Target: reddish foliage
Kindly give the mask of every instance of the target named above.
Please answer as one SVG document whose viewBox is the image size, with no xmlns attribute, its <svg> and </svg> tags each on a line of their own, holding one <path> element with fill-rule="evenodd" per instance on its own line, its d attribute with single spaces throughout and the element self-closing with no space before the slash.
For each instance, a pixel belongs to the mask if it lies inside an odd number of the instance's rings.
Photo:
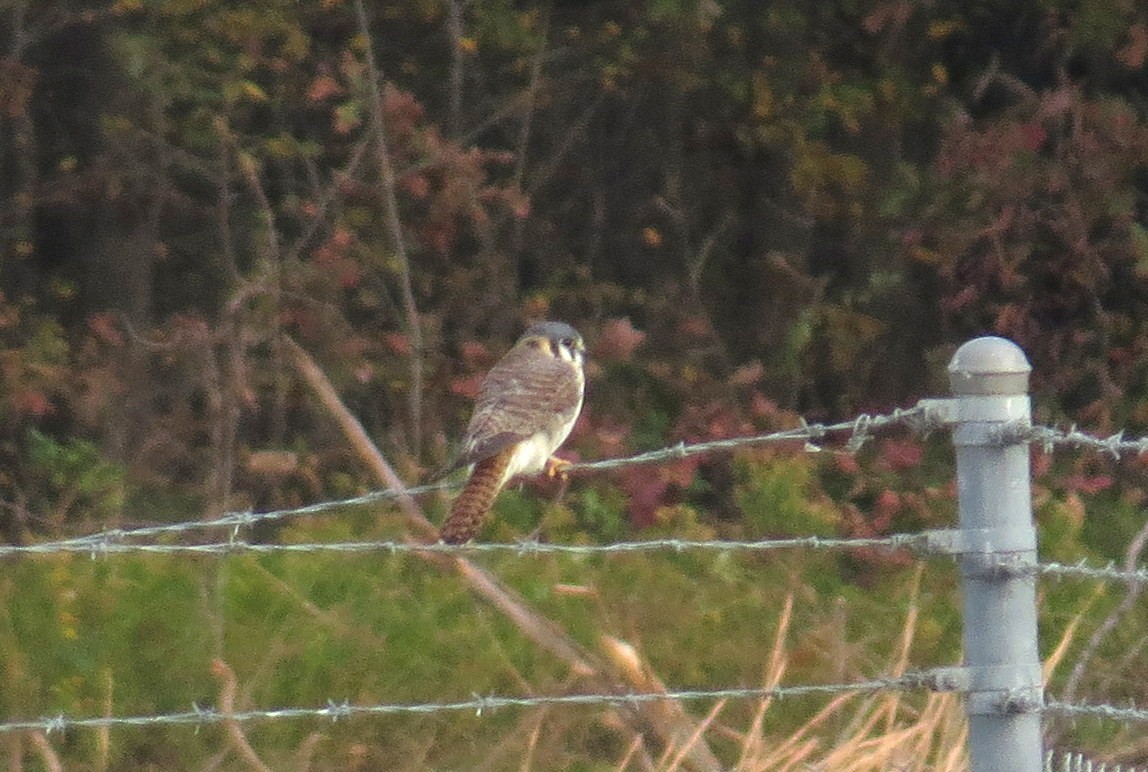
<svg viewBox="0 0 1148 772">
<path fill-rule="evenodd" d="M 897 471 L 902 471 L 919 465 L 924 455 L 924 450 L 919 441 L 911 439 L 886 439 L 881 442 L 880 449 L 880 455 L 883 462 L 891 469 Z"/>
<path fill-rule="evenodd" d="M 476 341 L 464 341 L 460 346 L 460 353 L 465 366 L 469 368 L 482 368 L 489 367 L 494 361 L 494 357 L 489 348 L 483 343 Z"/>
<path fill-rule="evenodd" d="M 1095 494 L 1108 489 L 1114 484 L 1114 478 L 1110 475 L 1105 474 L 1097 475 L 1089 475 L 1075 474 L 1063 479 L 1064 487 L 1068 490 L 1088 494 Z"/>
<path fill-rule="evenodd" d="M 677 462 L 650 467 L 626 467 L 622 473 L 622 484 L 627 496 L 627 502 L 630 521 L 635 527 L 647 527 L 657 523 L 656 513 L 659 508 L 680 502 L 693 479 L 699 463 L 697 459 L 683 459 Z"/>
<path fill-rule="evenodd" d="M 484 374 L 480 373 L 470 375 L 455 377 L 450 382 L 450 393 L 472 400 L 478 396 L 484 378 Z"/>
<path fill-rule="evenodd" d="M 40 417 L 53 413 L 54 409 L 48 396 L 42 391 L 31 389 L 22 389 L 13 393 L 10 398 L 12 406 L 17 415 Z"/>
<path fill-rule="evenodd" d="M 386 345 L 392 352 L 405 356 L 410 356 L 413 351 L 412 345 L 408 335 L 400 332 L 388 332 L 383 335 L 383 340 Z"/>
<path fill-rule="evenodd" d="M 388 82 L 385 86 L 383 94 L 383 111 L 387 124 L 388 139 L 393 142 L 400 143 L 408 142 L 422 123 L 424 116 L 424 108 L 410 92 L 400 89 Z"/>
<path fill-rule="evenodd" d="M 1135 23 L 1128 30 L 1129 41 L 1116 52 L 1116 58 L 1126 67 L 1132 71 L 1143 67 L 1148 58 L 1148 26 L 1143 23 Z"/>
<path fill-rule="evenodd" d="M 628 510 L 631 524 L 637 527 L 647 527 L 656 523 L 656 511 L 662 504 L 667 485 L 658 476 L 649 469 L 630 467 L 623 470 L 622 477 L 622 484 L 626 493 Z"/>
<path fill-rule="evenodd" d="M 402 189 L 409 194 L 418 199 L 423 199 L 427 197 L 430 192 L 430 182 L 427 176 L 422 174 L 411 174 L 405 176 L 399 180 L 399 184 Z"/>
<path fill-rule="evenodd" d="M 761 380 L 765 372 L 764 366 L 760 360 L 755 360 L 736 369 L 726 381 L 731 386 L 749 386 L 754 384 Z"/>
<path fill-rule="evenodd" d="M 850 476 L 860 475 L 861 471 L 861 467 L 855 454 L 834 454 L 834 464 L 838 470 Z"/>
<path fill-rule="evenodd" d="M 875 523 L 885 524 L 887 526 L 891 519 L 902 506 L 902 502 L 900 494 L 890 489 L 885 489 L 878 495 L 875 509 L 877 516 Z"/>
<path fill-rule="evenodd" d="M 604 362 L 613 361 L 626 362 L 632 358 L 634 350 L 644 342 L 647 334 L 634 328 L 629 318 L 612 319 L 605 323 L 599 331 L 593 350 L 593 357 Z"/>
<path fill-rule="evenodd" d="M 102 342 L 114 346 L 121 346 L 124 342 L 124 337 L 114 316 L 109 313 L 99 313 L 88 316 L 88 329 Z"/>
<path fill-rule="evenodd" d="M 340 96 L 345 92 L 336 79 L 329 74 L 324 73 L 316 77 L 311 83 L 307 91 L 307 99 L 312 102 L 316 103 L 321 102 L 334 97 Z"/>
</svg>

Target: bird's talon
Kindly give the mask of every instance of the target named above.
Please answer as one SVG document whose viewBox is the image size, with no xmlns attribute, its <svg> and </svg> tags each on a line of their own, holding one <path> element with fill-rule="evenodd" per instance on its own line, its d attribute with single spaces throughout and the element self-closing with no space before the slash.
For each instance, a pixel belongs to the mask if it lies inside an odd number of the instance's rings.
<svg viewBox="0 0 1148 772">
<path fill-rule="evenodd" d="M 545 472 L 546 476 L 551 479 L 557 478 L 565 482 L 569 480 L 569 469 L 572 465 L 572 462 L 552 456 L 546 461 Z"/>
</svg>

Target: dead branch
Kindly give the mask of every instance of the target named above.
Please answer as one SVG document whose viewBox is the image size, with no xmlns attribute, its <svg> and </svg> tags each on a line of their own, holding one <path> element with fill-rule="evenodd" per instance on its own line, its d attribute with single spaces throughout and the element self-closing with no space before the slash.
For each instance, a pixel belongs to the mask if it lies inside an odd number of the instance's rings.
<svg viewBox="0 0 1148 772">
<path fill-rule="evenodd" d="M 35 731 L 28 734 L 32 744 L 40 755 L 45 768 L 49 772 L 62 772 L 63 767 L 57 755 L 43 732 Z"/>
<path fill-rule="evenodd" d="M 1136 606 L 1137 600 L 1145 588 L 1144 583 L 1136 582 L 1129 585 L 1127 592 L 1121 602 L 1094 631 L 1074 665 L 1072 672 L 1065 685 L 1062 700 L 1070 703 L 1075 700 L 1077 690 L 1087 669 L 1103 641 L 1113 630 L 1121 619 Z M 1148 544 L 1148 521 L 1130 542 L 1125 554 L 1125 570 L 1130 572 L 1135 571 L 1139 564 L 1140 558 Z"/>
<path fill-rule="evenodd" d="M 366 42 L 365 55 L 368 68 L 371 106 L 371 123 L 376 140 L 375 147 L 382 185 L 385 221 L 400 272 L 400 286 L 412 350 L 411 361 L 411 385 L 409 395 L 410 437 L 412 452 L 417 456 L 419 452 L 421 426 L 424 345 L 421 325 L 412 286 L 410 261 L 404 239 L 396 189 L 396 179 L 388 145 L 384 117 L 382 89 L 382 75 L 374 56 L 372 39 L 363 0 L 356 0 L 355 5 L 360 32 Z"/>
<path fill-rule="evenodd" d="M 256 769 L 260 772 L 270 772 L 270 768 L 264 764 L 248 741 L 239 723 L 233 719 L 235 695 L 237 686 L 237 680 L 233 671 L 227 663 L 220 659 L 215 659 L 212 664 L 211 670 L 213 675 L 222 682 L 219 700 L 219 709 L 224 718 L 225 726 L 231 743 L 252 769 Z"/>
</svg>

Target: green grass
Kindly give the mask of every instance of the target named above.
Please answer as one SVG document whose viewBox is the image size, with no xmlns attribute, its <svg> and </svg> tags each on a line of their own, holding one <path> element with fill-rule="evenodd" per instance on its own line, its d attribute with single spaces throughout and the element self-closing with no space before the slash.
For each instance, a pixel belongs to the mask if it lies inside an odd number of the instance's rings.
<svg viewBox="0 0 1148 772">
<path fill-rule="evenodd" d="M 204 557 L 129 555 L 32 557 L 7 561 L 0 576 L 0 713 L 4 720 L 162 714 L 223 705 L 231 671 L 235 710 L 325 706 L 331 701 L 356 704 L 452 702 L 483 695 L 566 694 L 596 689 L 484 601 L 455 573 L 409 554 L 281 554 Z M 639 691 L 855 681 L 960 661 L 958 576 L 951 560 L 939 558 L 915 567 L 837 553 L 788 550 L 765 553 L 672 552 L 588 556 L 488 553 L 473 558 L 584 647 L 614 664 L 615 676 Z M 235 726 L 156 726 L 6 736 L 0 742 L 9 768 L 44 769 L 54 757 L 70 769 L 249 769 L 261 763 L 272 769 L 637 769 L 638 740 L 617 709 L 608 705 L 365 717 L 263 721 Z M 953 695 L 885 694 L 671 705 L 656 720 L 672 724 L 679 712 L 689 729 L 667 748 L 649 750 L 658 769 L 677 768 L 705 742 L 725 766 L 743 769 L 961 769 L 964 762 L 960 700 Z M 772 461 L 738 466 L 740 505 L 772 512 L 748 521 L 743 534 L 831 532 L 831 511 L 806 461 Z M 1052 692 L 1061 686 L 1088 636 L 1121 600 L 1123 589 L 1067 580 L 1041 584 L 1043 655 L 1053 659 Z M 1083 694 L 1127 695 L 1147 668 L 1141 650 L 1148 614 L 1141 603 L 1101 647 Z M 590 541 L 576 494 L 558 508 L 520 493 L 502 503 L 520 533 L 541 518 L 568 540 Z M 331 516 L 294 524 L 278 533 L 282 542 L 388 538 L 385 518 Z M 1059 747 L 1125 749 L 1135 746 L 1134 729 L 1109 721 L 1056 726 Z M 689 504 L 664 511 L 660 529 L 685 535 L 709 533 Z M 1058 557 L 1080 544 L 1054 502 L 1043 507 Z M 506 522 L 495 522 L 487 537 L 511 538 Z M 594 493 L 596 508 L 612 500 Z"/>
</svg>

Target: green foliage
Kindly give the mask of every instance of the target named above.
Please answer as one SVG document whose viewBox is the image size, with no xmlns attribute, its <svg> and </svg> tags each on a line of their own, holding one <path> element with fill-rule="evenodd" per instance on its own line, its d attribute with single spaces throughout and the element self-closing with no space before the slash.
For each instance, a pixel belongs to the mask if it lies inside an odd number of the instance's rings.
<svg viewBox="0 0 1148 772">
<path fill-rule="evenodd" d="M 814 464 L 805 456 L 786 456 L 776 455 L 754 463 L 748 458 L 739 458 L 735 466 L 735 498 L 740 509 L 744 514 L 746 531 L 749 538 L 762 538 L 798 535 L 835 535 L 839 524 L 839 518 L 833 506 L 828 501 L 818 501 Z"/>
<path fill-rule="evenodd" d="M 33 497 L 37 506 L 63 515 L 75 507 L 98 522 L 114 519 L 120 512 L 126 493 L 123 467 L 107 461 L 94 443 L 84 440 L 72 439 L 60 442 L 32 428 L 28 433 L 27 451 L 29 479 L 44 483 L 44 490 Z"/>
<path fill-rule="evenodd" d="M 0 709 L 10 718 L 50 715 L 136 715 L 218 705 L 221 684 L 211 676 L 212 660 L 221 659 L 234 670 L 240 686 L 238 707 L 319 706 L 344 699 L 356 704 L 452 701 L 479 694 L 519 694 L 526 682 L 535 693 L 559 693 L 568 674 L 503 618 L 491 615 L 451 578 L 406 555 L 282 555 L 202 560 L 122 556 L 94 561 L 84 556 L 23 561 L 0 584 L 0 659 L 11 685 L 0 697 Z M 821 569 L 800 559 L 681 553 L 592 558 L 491 556 L 488 567 L 584 644 L 594 649 L 604 633 L 637 643 L 661 679 L 686 688 L 758 681 L 785 595 L 796 592 L 801 600 L 793 622 L 794 680 L 814 680 L 827 671 L 859 675 L 875 665 L 861 653 L 837 662 L 829 652 L 836 587 L 819 589 L 802 578 Z M 336 766 L 359 745 L 382 763 L 409 769 L 416 748 L 422 764 L 459 768 L 490 752 L 500 737 L 516 738 L 520 711 L 501 711 L 481 718 L 427 715 L 351 721 L 324 726 L 315 764 Z M 148 730 L 115 729 L 110 737 L 114 766 L 207 759 L 226 742 L 220 732 L 173 727 Z M 626 745 L 598 717 L 562 710 L 546 721 L 560 735 L 545 761 L 550 765 L 609 764 L 624 754 Z M 889 583 L 892 602 L 849 597 L 850 637 L 875 652 L 890 644 L 909 603 L 904 578 Z M 256 751 L 272 766 L 282 764 L 316 727 L 303 721 L 245 726 Z M 781 735 L 801 723 L 803 714 L 787 711 L 772 717 L 766 731 Z M 305 538 L 345 539 L 345 525 L 305 525 Z M 71 763 L 89 763 L 98 750 L 82 742 L 60 750 Z M 952 656 L 952 633 L 926 657 Z M 747 721 L 746 706 L 731 706 L 729 720 Z M 581 723 L 599 728 L 587 734 L 574 728 Z"/>
</svg>

